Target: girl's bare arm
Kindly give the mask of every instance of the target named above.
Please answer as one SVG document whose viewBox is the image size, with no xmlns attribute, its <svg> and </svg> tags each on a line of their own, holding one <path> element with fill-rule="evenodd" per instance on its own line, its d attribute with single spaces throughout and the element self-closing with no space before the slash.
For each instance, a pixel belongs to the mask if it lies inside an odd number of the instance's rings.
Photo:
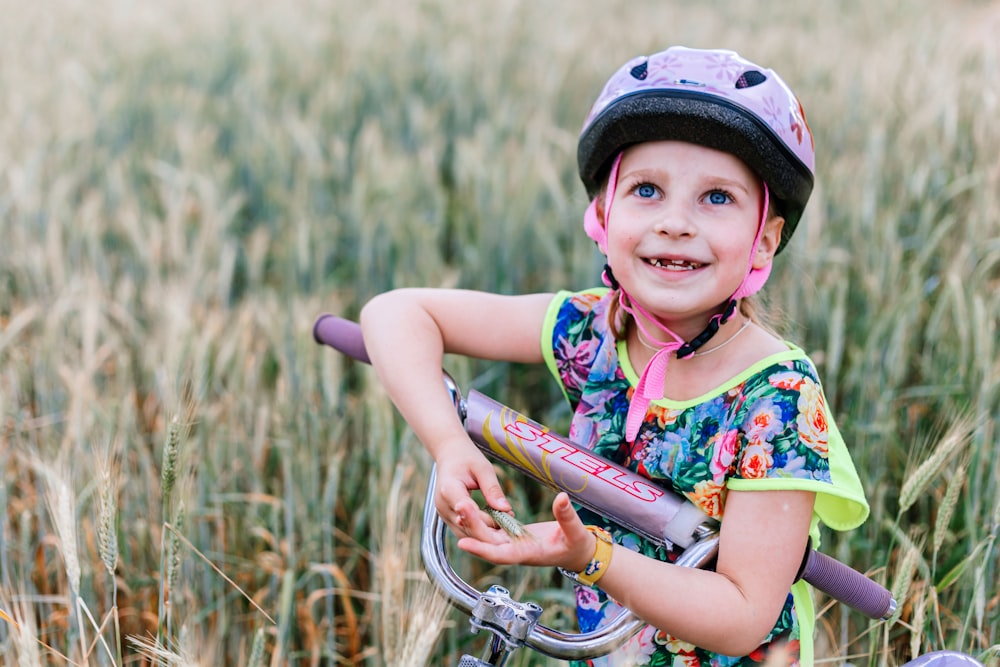
<svg viewBox="0 0 1000 667">
<path fill-rule="evenodd" d="M 490 463 L 468 438 L 442 382 L 443 353 L 454 353 L 491 360 L 535 363 L 542 362 L 540 337 L 544 316 L 553 295 L 506 296 L 463 290 L 424 289 L 400 289 L 374 297 L 362 310 L 361 321 L 366 348 L 379 379 L 399 411 L 438 465 L 437 508 L 445 522 L 459 533 L 483 536 L 488 526 L 480 519 L 468 491 L 479 487 L 490 505 L 501 510 L 510 509 Z"/>
</svg>

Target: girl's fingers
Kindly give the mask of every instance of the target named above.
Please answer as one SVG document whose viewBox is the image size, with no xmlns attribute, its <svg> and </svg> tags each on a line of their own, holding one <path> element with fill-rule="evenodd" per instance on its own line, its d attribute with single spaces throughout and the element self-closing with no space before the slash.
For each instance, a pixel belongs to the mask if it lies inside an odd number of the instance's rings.
<svg viewBox="0 0 1000 667">
<path fill-rule="evenodd" d="M 564 492 L 560 492 L 553 501 L 553 514 L 569 541 L 585 537 L 588 532 L 572 505 L 568 495 Z"/>
<path fill-rule="evenodd" d="M 497 477 L 493 466 L 484 460 L 486 465 L 474 471 L 477 486 L 483 494 L 485 500 L 489 506 L 495 509 L 506 512 L 512 509 L 504 494 L 500 483 Z"/>
<path fill-rule="evenodd" d="M 578 571 L 587 565 L 595 550 L 596 537 L 589 532 L 572 506 L 567 494 L 561 492 L 553 502 L 553 511 L 565 539 L 566 556 L 562 566 L 574 571 Z"/>
<path fill-rule="evenodd" d="M 462 504 L 461 509 L 463 531 L 459 533 L 458 547 L 464 551 L 497 564 L 520 564 L 545 566 L 586 564 L 593 553 L 595 537 L 587 530 L 574 509 L 567 494 L 561 493 L 553 500 L 552 510 L 556 521 L 532 524 L 526 528 L 532 532 L 534 539 L 514 539 L 502 530 L 494 527 L 486 515 L 470 500 L 471 506 Z"/>
<path fill-rule="evenodd" d="M 485 542 L 498 543 L 502 541 L 502 532 L 495 526 L 493 521 L 480 509 L 478 504 L 473 500 L 464 484 L 442 483 L 437 490 L 435 501 L 435 506 L 440 517 L 458 538 L 472 537 Z"/>
<path fill-rule="evenodd" d="M 461 516 L 456 510 L 453 504 L 439 492 L 435 499 L 435 509 L 442 520 L 457 534 L 461 534 Z"/>
<path fill-rule="evenodd" d="M 506 541 L 506 534 L 493 524 L 492 520 L 479 507 L 474 501 L 470 498 L 460 502 L 455 509 L 461 526 L 461 531 L 457 533 L 459 537 L 470 537 L 480 541 L 495 544 L 500 544 Z"/>
<path fill-rule="evenodd" d="M 474 536 L 464 537 L 458 540 L 457 545 L 463 551 L 497 564 L 543 564 L 538 562 L 537 545 L 523 541 L 514 541 L 500 529 L 491 530 L 487 539 L 480 539 Z"/>
</svg>

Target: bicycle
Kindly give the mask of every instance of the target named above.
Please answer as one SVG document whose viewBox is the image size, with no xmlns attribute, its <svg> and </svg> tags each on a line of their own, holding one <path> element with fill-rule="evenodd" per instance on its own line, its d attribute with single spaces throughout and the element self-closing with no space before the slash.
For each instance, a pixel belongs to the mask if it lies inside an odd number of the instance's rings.
<svg viewBox="0 0 1000 667">
<path fill-rule="evenodd" d="M 515 468 L 548 487 L 567 492 L 574 501 L 659 544 L 682 550 L 675 564 L 684 567 L 710 567 L 718 550 L 719 524 L 686 499 L 621 466 L 580 447 L 516 411 L 473 389 L 464 397 L 452 377 L 443 371 L 443 380 L 471 440 L 491 459 Z M 467 654 L 461 657 L 457 667 L 503 667 L 516 650 L 525 647 L 552 658 L 566 660 L 595 658 L 612 653 L 646 625 L 625 609 L 608 624 L 590 632 L 568 633 L 538 623 L 543 608 L 535 603 L 514 601 L 507 589 L 496 584 L 481 592 L 458 575 L 449 562 L 445 543 L 446 527 L 434 506 L 435 468 L 431 469 L 422 524 L 421 555 L 429 578 L 452 604 L 470 617 L 471 632 L 487 631 L 491 635 L 481 659 Z M 894 615 L 897 604 L 890 591 L 867 576 L 808 545 L 797 578 L 872 619 L 885 620 Z M 370 363 L 358 323 L 324 313 L 313 323 L 313 339 L 361 362 Z M 983 665 L 968 655 L 952 651 L 937 651 L 912 660 L 902 667 L 970 667 Z"/>
</svg>

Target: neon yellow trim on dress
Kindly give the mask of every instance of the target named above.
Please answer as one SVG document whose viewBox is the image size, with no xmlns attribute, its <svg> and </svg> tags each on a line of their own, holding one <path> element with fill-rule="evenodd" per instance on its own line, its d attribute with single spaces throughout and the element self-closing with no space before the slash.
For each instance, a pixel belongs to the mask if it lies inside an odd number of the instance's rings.
<svg viewBox="0 0 1000 667">
<path fill-rule="evenodd" d="M 801 580 L 794 583 L 791 588 L 799 630 L 799 667 L 813 667 L 814 661 L 815 611 L 812 596 L 812 586 Z"/>
<path fill-rule="evenodd" d="M 808 358 L 804 351 L 790 343 L 785 342 L 789 350 L 771 355 L 755 363 L 737 375 L 727 380 L 721 385 L 708 391 L 697 397 L 686 400 L 675 400 L 666 397 L 662 399 L 651 401 L 651 405 L 659 406 L 673 409 L 684 409 L 716 397 L 732 388 L 741 384 L 754 375 L 773 365 L 784 362 Z M 631 363 L 627 349 L 627 342 L 619 339 L 616 346 L 619 362 L 627 380 L 634 389 L 638 385 L 639 377 Z"/>
<path fill-rule="evenodd" d="M 569 397 L 555 361 L 554 352 L 552 348 L 552 341 L 559 310 L 566 300 L 576 294 L 604 294 L 610 290 L 602 287 L 578 292 L 563 290 L 556 293 L 549 305 L 543 321 L 540 342 L 544 361 L 550 373 L 558 383 L 565 399 L 569 402 Z"/>
</svg>

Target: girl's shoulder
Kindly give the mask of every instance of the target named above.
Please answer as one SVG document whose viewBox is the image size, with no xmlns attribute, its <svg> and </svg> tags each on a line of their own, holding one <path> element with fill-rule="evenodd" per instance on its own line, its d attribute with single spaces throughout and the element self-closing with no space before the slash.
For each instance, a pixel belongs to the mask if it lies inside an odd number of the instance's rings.
<svg viewBox="0 0 1000 667">
<path fill-rule="evenodd" d="M 744 384 L 749 381 L 756 381 L 781 382 L 780 378 L 784 377 L 803 376 L 815 381 L 819 380 L 818 372 L 815 364 L 805 351 L 793 343 L 786 341 L 782 341 L 783 349 L 774 352 L 751 364 L 733 378 L 740 384 Z"/>
<path fill-rule="evenodd" d="M 753 363 L 718 387 L 716 393 L 738 390 L 745 400 L 755 396 L 764 396 L 777 394 L 794 395 L 800 393 L 805 386 L 820 387 L 819 374 L 813 361 L 802 349 L 786 341 L 783 350 L 775 352 Z"/>
</svg>

